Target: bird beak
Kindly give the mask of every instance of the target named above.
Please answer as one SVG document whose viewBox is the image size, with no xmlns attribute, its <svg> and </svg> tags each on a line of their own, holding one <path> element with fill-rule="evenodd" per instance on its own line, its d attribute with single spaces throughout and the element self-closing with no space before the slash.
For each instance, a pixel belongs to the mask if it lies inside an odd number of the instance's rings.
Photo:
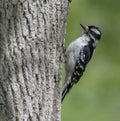
<svg viewBox="0 0 120 121">
<path fill-rule="evenodd" d="M 88 27 L 84 25 L 80 24 L 83 30 L 86 32 L 88 31 Z"/>
</svg>

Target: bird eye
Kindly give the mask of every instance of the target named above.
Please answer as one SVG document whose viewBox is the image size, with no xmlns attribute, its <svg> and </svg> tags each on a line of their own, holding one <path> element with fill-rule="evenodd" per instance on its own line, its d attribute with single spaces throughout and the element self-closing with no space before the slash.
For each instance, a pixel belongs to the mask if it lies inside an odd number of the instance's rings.
<svg viewBox="0 0 120 121">
<path fill-rule="evenodd" d="M 92 35 L 97 34 L 93 31 L 90 31 L 90 32 Z"/>
</svg>

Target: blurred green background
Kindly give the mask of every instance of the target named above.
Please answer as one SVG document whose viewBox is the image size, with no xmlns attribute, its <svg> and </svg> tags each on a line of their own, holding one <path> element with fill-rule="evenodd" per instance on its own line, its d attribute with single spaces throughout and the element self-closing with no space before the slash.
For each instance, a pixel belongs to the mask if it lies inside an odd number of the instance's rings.
<svg viewBox="0 0 120 121">
<path fill-rule="evenodd" d="M 69 15 L 68 19 L 66 39 L 66 47 L 72 41 L 81 35 L 82 30 L 79 24 L 81 23 L 87 25 L 94 25 L 98 26 L 101 30 L 103 34 L 100 42 L 97 47 L 93 57 L 88 65 L 86 70 L 83 76 L 80 81 L 76 84 L 67 96 L 64 101 L 62 105 L 62 121 L 120 121 L 120 1 L 118 0 L 99 0 L 101 1 L 93 0 L 72 0 L 70 7 Z M 63 70 L 63 81 L 65 75 Z"/>
</svg>

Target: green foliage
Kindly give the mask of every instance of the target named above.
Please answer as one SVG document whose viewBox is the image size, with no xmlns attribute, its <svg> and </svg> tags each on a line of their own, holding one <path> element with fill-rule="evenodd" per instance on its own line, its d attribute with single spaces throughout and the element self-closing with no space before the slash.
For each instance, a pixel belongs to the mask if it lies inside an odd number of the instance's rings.
<svg viewBox="0 0 120 121">
<path fill-rule="evenodd" d="M 81 23 L 87 25 L 94 25 L 99 26 L 103 34 L 100 42 L 97 47 L 93 57 L 90 63 L 89 63 L 85 72 L 79 83 L 74 86 L 70 93 L 65 99 L 62 105 L 62 121 L 120 121 L 120 66 L 120 31 L 120 1 L 116 0 L 115 1 L 111 0 L 102 0 L 98 1 L 94 0 L 72 0 L 72 1 L 70 9 L 68 21 L 66 39 L 66 47 L 73 40 L 80 36 L 81 34 L 81 30 L 82 30 L 79 25 Z M 64 72 L 63 75 L 65 75 Z M 63 79 L 64 81 L 64 76 Z"/>
</svg>

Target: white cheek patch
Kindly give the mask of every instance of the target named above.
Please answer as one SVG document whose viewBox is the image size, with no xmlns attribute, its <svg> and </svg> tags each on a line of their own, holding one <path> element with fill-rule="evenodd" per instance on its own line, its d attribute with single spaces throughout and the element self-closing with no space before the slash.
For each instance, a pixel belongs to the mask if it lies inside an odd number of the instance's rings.
<svg viewBox="0 0 120 121">
<path fill-rule="evenodd" d="M 98 35 L 102 34 L 99 32 L 101 31 L 96 30 L 98 29 L 93 28 L 90 30 L 94 32 Z"/>
</svg>

